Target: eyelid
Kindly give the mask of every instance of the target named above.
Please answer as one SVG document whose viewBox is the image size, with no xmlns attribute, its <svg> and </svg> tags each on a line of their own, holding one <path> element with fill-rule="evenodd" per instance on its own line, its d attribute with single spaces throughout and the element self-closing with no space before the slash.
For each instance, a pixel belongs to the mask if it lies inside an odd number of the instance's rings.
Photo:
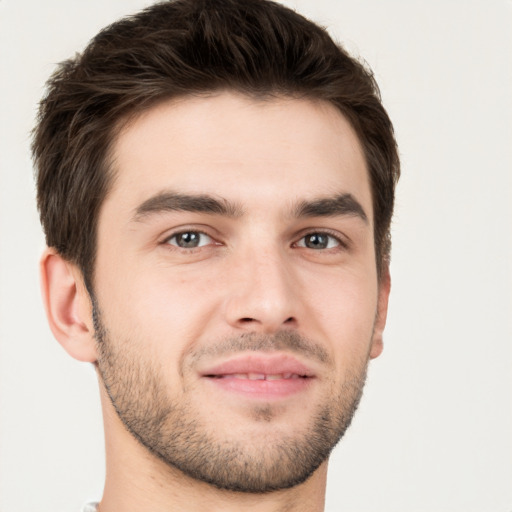
<svg viewBox="0 0 512 512">
<path fill-rule="evenodd" d="M 166 243 L 170 245 L 175 246 L 182 249 L 187 249 L 198 248 L 203 247 L 207 245 L 210 245 L 213 240 L 210 236 L 204 233 L 197 231 L 183 231 L 185 232 L 176 233 L 169 237 L 167 239 Z M 191 233 L 197 234 L 200 237 L 198 245 L 194 247 L 181 247 L 177 244 L 171 243 L 172 239 L 177 239 L 180 235 L 189 234 Z M 201 243 L 201 238 L 205 238 L 207 239 L 206 243 Z"/>
<path fill-rule="evenodd" d="M 165 245 L 174 247 L 177 249 L 191 250 L 190 249 L 182 248 L 174 244 L 170 244 L 169 241 L 173 238 L 181 234 L 188 233 L 197 233 L 205 236 L 209 238 L 210 242 L 196 248 L 197 249 L 213 244 L 220 244 L 217 239 L 213 234 L 209 232 L 210 230 L 201 227 L 185 225 L 174 228 L 170 231 L 167 231 L 161 238 L 159 242 L 160 245 Z"/>
<path fill-rule="evenodd" d="M 347 237 L 342 235 L 340 232 L 336 231 L 326 228 L 314 228 L 301 232 L 297 240 L 297 241 L 293 244 L 297 246 L 298 242 L 302 240 L 309 235 L 317 234 L 322 235 L 326 235 L 336 240 L 341 248 L 348 249 L 350 245 Z M 323 249 L 326 250 L 331 250 L 336 248 L 331 248 L 329 249 Z M 298 247 L 305 247 L 305 245 L 302 245 Z"/>
</svg>

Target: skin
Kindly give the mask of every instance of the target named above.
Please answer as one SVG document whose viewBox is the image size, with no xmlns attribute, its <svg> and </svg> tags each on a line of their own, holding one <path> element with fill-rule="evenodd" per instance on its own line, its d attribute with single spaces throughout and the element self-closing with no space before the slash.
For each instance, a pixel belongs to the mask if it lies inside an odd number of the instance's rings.
<svg viewBox="0 0 512 512">
<path fill-rule="evenodd" d="M 94 291 L 111 344 L 130 361 L 139 358 L 156 370 L 162 389 L 178 403 L 185 403 L 218 442 L 241 441 L 250 456 L 306 432 L 319 405 L 339 400 L 339 391 L 357 373 L 364 373 L 367 362 L 381 353 L 390 284 L 387 270 L 378 280 L 374 247 L 372 201 L 366 164 L 357 136 L 339 111 L 325 102 L 284 98 L 256 100 L 227 91 L 209 97 L 177 99 L 155 107 L 129 123 L 118 136 L 113 152 L 115 182 L 100 211 Z M 259 495 L 221 490 L 187 476 L 161 461 L 135 440 L 120 421 L 99 375 L 106 435 L 107 477 L 100 512 L 196 510 L 323 511 L 327 460 L 301 485 Z M 203 368 L 226 361 L 232 354 L 213 352 L 225 339 L 237 339 L 241 334 L 270 337 L 287 330 L 307 338 L 327 357 L 323 360 L 280 347 L 276 353 L 295 357 L 316 375 L 305 389 L 282 397 L 266 396 L 256 398 L 220 388 L 200 374 Z M 91 302 L 78 269 L 48 248 L 41 261 L 43 293 L 50 324 L 57 339 L 74 358 L 98 364 L 99 353 L 94 331 Z M 152 197 L 167 193 L 211 197 L 232 207 L 229 214 L 164 209 L 147 212 L 143 208 Z M 299 204 L 350 194 L 364 214 L 352 211 L 326 215 L 296 215 Z M 202 232 L 200 247 L 180 248 L 176 233 Z M 312 248 L 310 234 L 328 235 L 326 248 Z M 267 419 L 262 421 L 262 407 L 266 407 Z"/>
</svg>

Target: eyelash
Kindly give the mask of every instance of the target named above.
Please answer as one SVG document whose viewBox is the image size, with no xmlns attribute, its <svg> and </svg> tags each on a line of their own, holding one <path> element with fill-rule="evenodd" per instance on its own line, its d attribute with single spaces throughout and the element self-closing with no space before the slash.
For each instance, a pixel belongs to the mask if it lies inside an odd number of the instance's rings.
<svg viewBox="0 0 512 512">
<path fill-rule="evenodd" d="M 192 251 L 195 249 L 200 249 L 211 244 L 211 242 L 197 247 L 191 247 L 189 248 L 185 247 L 181 247 L 176 244 L 171 244 L 170 242 L 181 235 L 194 234 L 207 237 L 215 243 L 215 239 L 210 235 L 204 231 L 197 229 L 185 229 L 174 233 L 168 236 L 162 241 L 162 245 L 167 245 L 172 247 L 178 250 L 184 250 L 188 252 Z M 218 243 L 213 245 L 219 245 Z"/>
<path fill-rule="evenodd" d="M 204 231 L 199 229 L 184 229 L 167 236 L 161 243 L 162 245 L 171 246 L 175 250 L 182 250 L 188 252 L 198 250 L 211 245 L 223 245 L 216 241 L 215 238 Z M 293 246 L 323 252 L 349 248 L 348 243 L 341 238 L 337 232 L 333 232 L 329 230 L 324 229 L 322 230 L 312 230 L 302 234 L 298 240 L 291 245 Z M 180 247 L 179 245 L 170 243 L 173 239 L 185 234 L 194 234 L 207 237 L 211 240 L 211 242 L 194 247 Z M 303 245 L 299 245 L 300 242 L 313 235 L 321 236 L 325 236 L 336 241 L 337 246 L 318 249 L 307 247 L 304 241 Z"/>
<path fill-rule="evenodd" d="M 296 247 L 298 243 L 306 238 L 306 237 L 314 235 L 325 236 L 329 237 L 330 239 L 334 239 L 338 245 L 334 247 L 322 249 L 324 251 L 334 250 L 339 249 L 348 249 L 348 243 L 341 238 L 339 233 L 331 231 L 327 229 L 320 230 L 312 230 L 302 234 L 298 242 L 295 242 Z M 308 248 L 303 246 L 298 246 L 301 247 Z M 316 250 L 311 248 L 310 248 L 312 250 Z"/>
</svg>

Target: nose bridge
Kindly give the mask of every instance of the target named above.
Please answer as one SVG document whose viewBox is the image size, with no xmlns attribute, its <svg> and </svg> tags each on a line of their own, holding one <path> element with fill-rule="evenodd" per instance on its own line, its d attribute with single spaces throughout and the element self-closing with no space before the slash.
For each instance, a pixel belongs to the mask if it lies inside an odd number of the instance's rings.
<svg viewBox="0 0 512 512">
<path fill-rule="evenodd" d="M 227 318 L 229 323 L 245 330 L 255 330 L 269 332 L 298 323 L 297 298 L 297 283 L 292 274 L 292 270 L 287 259 L 285 250 L 277 244 L 267 244 L 263 246 L 251 246 L 246 248 L 242 257 L 235 263 L 236 269 L 232 275 L 231 284 L 227 298 Z"/>
</svg>

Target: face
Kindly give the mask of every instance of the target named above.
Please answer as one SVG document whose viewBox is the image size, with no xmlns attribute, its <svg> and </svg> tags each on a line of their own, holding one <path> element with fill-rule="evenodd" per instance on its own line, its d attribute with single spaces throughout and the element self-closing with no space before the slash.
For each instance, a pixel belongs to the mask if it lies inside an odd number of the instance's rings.
<svg viewBox="0 0 512 512">
<path fill-rule="evenodd" d="M 129 124 L 119 136 L 112 152 L 116 179 L 100 213 L 94 286 L 98 368 L 113 406 L 127 429 L 155 456 L 188 475 L 226 489 L 249 492 L 262 492 L 294 486 L 308 478 L 324 461 L 349 424 L 361 394 L 368 360 L 380 353 L 387 289 L 378 284 L 374 247 L 371 192 L 363 154 L 355 133 L 340 113 L 330 104 L 296 99 L 255 100 L 228 92 L 205 98 L 188 98 L 159 105 Z"/>
</svg>

